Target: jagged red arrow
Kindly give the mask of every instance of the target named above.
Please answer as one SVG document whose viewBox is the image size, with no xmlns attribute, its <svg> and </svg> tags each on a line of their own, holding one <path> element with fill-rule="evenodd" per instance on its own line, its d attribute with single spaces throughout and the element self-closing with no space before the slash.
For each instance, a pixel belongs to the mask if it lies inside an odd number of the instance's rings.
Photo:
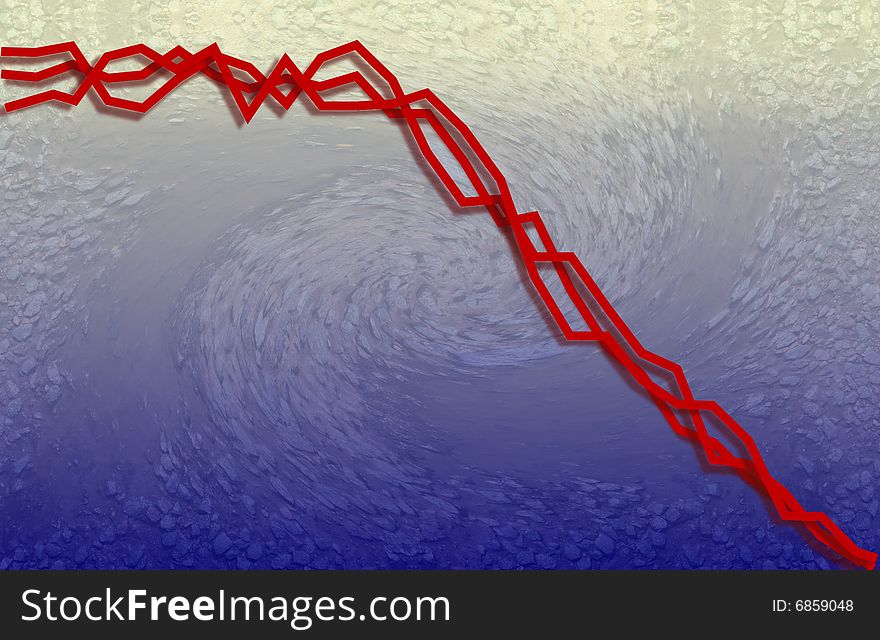
<svg viewBox="0 0 880 640">
<path fill-rule="evenodd" d="M 144 114 L 187 79 L 200 73 L 227 87 L 247 123 L 269 96 L 287 111 L 303 92 L 320 111 L 380 111 L 390 118 L 403 119 L 421 153 L 460 207 L 484 206 L 496 224 L 511 231 L 530 280 L 565 337 L 573 341 L 595 341 L 616 360 L 649 395 L 675 433 L 699 444 L 710 464 L 731 469 L 769 497 L 782 520 L 802 524 L 820 542 L 855 564 L 873 570 L 878 554 L 858 547 L 825 513 L 806 511 L 786 488 L 771 475 L 752 437 L 715 401 L 695 399 L 681 366 L 644 348 L 620 316 L 574 253 L 557 250 L 538 212 L 518 213 L 504 177 L 470 129 L 429 88 L 405 94 L 397 78 L 358 40 L 318 54 L 303 72 L 284 54 L 266 77 L 252 63 L 224 54 L 215 43 L 193 54 L 178 45 L 163 55 L 140 43 L 105 53 L 92 66 L 73 42 L 37 47 L 3 47 L 1 57 L 28 58 L 67 54 L 71 58 L 39 71 L 2 70 L 2 79 L 39 83 L 70 71 L 85 76 L 73 94 L 53 89 L 5 103 L 8 112 L 50 101 L 76 105 L 93 89 L 106 105 Z M 476 194 L 466 196 L 432 150 L 422 128 L 426 122 L 462 167 Z M 387 84 L 384 92 L 372 84 L 360 70 L 318 81 L 314 77 L 325 64 L 351 55 Z M 550 264 L 587 330 L 573 329 L 537 267 Z M 142 102 L 110 95 L 108 85 L 150 80 L 161 72 L 171 75 Z M 705 418 L 718 420 L 748 455 L 738 457 L 707 431 Z M 106 70 L 110 63 L 139 55 L 150 61 L 140 70 L 116 72 Z M 333 90 L 359 88 L 365 96 L 359 100 L 327 99 L 321 94 Z M 646 365 L 672 375 L 675 394 L 654 381 Z M 480 175 L 488 175 L 494 184 L 487 184 Z M 528 234 L 533 230 L 537 244 Z"/>
</svg>

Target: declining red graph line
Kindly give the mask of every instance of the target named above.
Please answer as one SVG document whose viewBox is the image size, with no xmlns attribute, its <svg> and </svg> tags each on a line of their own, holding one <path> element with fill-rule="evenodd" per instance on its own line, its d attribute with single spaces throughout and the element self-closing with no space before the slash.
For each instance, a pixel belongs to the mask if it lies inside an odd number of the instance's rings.
<svg viewBox="0 0 880 640">
<path fill-rule="evenodd" d="M 85 76 L 73 93 L 53 89 L 4 103 L 9 112 L 50 101 L 76 105 L 93 89 L 106 105 L 139 113 L 147 112 L 187 79 L 201 73 L 228 88 L 245 121 L 249 122 L 269 97 L 287 111 L 302 93 L 321 111 L 380 111 L 390 118 L 403 120 L 421 153 L 460 207 L 484 207 L 498 227 L 510 229 L 529 279 L 564 336 L 571 341 L 595 341 L 617 361 L 650 396 L 673 431 L 700 446 L 710 464 L 731 469 L 769 497 L 782 520 L 801 524 L 821 543 L 855 564 L 873 570 L 878 554 L 859 547 L 824 512 L 806 511 L 789 491 L 771 475 L 751 435 L 715 401 L 695 399 L 681 366 L 646 349 L 618 314 L 575 253 L 557 250 L 538 211 L 518 212 L 503 175 L 472 132 L 447 105 L 429 89 L 405 93 L 396 77 L 358 40 L 318 54 L 305 70 L 300 70 L 285 53 L 266 77 L 250 62 L 227 55 L 215 43 L 193 54 L 179 45 L 163 55 L 140 43 L 105 53 L 92 66 L 74 42 L 37 47 L 2 47 L 0 57 L 25 58 L 66 55 L 71 57 L 39 71 L 3 70 L 1 78 L 21 82 L 41 82 L 72 71 Z M 466 196 L 432 149 L 422 125 L 426 122 L 461 166 L 476 194 Z M 587 330 L 573 328 L 542 275 L 539 265 L 550 265 Z M 107 85 L 148 81 L 162 75 L 167 78 L 152 94 L 140 101 L 110 95 Z M 327 64 L 350 56 L 387 85 L 384 89 L 375 87 L 362 71 L 347 72 L 321 81 L 314 77 Z M 737 456 L 707 430 L 706 419 L 717 420 L 747 455 Z M 131 71 L 107 71 L 111 62 L 140 57 L 150 61 L 142 68 Z M 322 93 L 343 89 L 360 89 L 364 100 L 325 98 Z M 649 367 L 673 376 L 672 392 L 653 379 Z"/>
</svg>

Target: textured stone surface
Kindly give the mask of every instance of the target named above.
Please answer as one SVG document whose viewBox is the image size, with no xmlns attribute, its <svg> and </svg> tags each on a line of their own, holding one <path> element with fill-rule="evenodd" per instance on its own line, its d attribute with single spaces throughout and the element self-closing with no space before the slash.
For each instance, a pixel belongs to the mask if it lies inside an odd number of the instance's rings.
<svg viewBox="0 0 880 640">
<path fill-rule="evenodd" d="M 411 155 L 397 128 L 378 117 L 324 117 L 298 109 L 279 120 L 270 111 L 240 129 L 210 83 L 194 80 L 139 122 L 98 113 L 88 101 L 76 109 L 42 108 L 0 116 L 0 431 L 1 567 L 275 567 L 396 566 L 574 568 L 635 567 L 826 568 L 835 562 L 816 553 L 798 533 L 771 520 L 761 501 L 733 477 L 710 475 L 591 347 L 574 349 L 553 338 L 517 273 L 506 243 L 484 215 L 452 211 Z M 2 42 L 25 45 L 76 39 L 88 56 L 140 40 L 158 49 L 180 43 L 194 49 L 216 40 L 228 52 L 267 66 L 284 50 L 301 64 L 321 50 L 358 37 L 412 89 L 430 85 L 473 128 L 508 178 L 521 210 L 539 207 L 561 248 L 576 250 L 646 345 L 683 363 L 698 396 L 717 398 L 754 434 L 772 469 L 808 507 L 826 510 L 861 544 L 875 549 L 878 526 L 878 254 L 877 48 L 880 14 L 872 2 L 736 2 L 712 9 L 685 2 L 392 3 L 330 2 L 296 4 L 209 2 L 69 5 L 11 0 L 0 11 Z M 2 85 L 0 99 L 21 95 L 22 87 Z"/>
</svg>

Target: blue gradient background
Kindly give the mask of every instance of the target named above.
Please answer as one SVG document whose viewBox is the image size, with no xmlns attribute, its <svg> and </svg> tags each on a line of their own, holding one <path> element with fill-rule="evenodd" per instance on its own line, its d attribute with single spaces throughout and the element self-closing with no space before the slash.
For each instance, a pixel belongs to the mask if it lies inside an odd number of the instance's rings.
<svg viewBox="0 0 880 640">
<path fill-rule="evenodd" d="M 465 213 L 450 206 L 396 127 L 378 115 L 324 116 L 298 108 L 281 118 L 267 110 L 242 128 L 209 83 L 197 80 L 141 120 L 98 113 L 90 102 L 72 110 L 46 107 L 0 118 L 0 568 L 265 568 L 816 569 L 843 566 L 773 514 L 772 507 L 736 477 L 710 469 L 593 345 L 566 344 L 551 328 L 511 255 L 509 242 L 484 213 Z M 540 209 L 561 249 L 576 251 L 646 346 L 683 364 L 697 396 L 715 398 L 754 435 L 772 471 L 808 508 L 827 511 L 862 547 L 877 548 L 878 384 L 877 152 L 870 116 L 877 85 L 857 40 L 831 37 L 832 50 L 785 31 L 786 13 L 766 30 L 779 46 L 752 43 L 723 59 L 687 18 L 671 36 L 624 15 L 619 30 L 647 38 L 658 59 L 634 68 L 619 56 L 541 59 L 554 26 L 541 23 L 527 61 L 458 52 L 455 78 L 446 63 L 411 62 L 422 45 L 358 36 L 413 89 L 428 83 L 472 127 L 509 179 L 520 210 Z M 101 48 L 145 40 L 158 47 L 181 30 L 151 26 L 149 32 L 121 28 Z M 823 62 L 806 88 L 787 84 L 800 58 Z M 10 27 L 3 43 L 36 44 L 65 39 L 47 27 L 37 41 Z M 599 8 L 591 21 L 554 28 L 565 33 L 602 23 Z M 737 21 L 727 16 L 715 26 L 732 38 Z M 606 41 L 638 58 L 620 35 Z M 502 23 L 515 36 L 520 13 Z M 3 100 L 22 92 L 6 85 Z"/>
</svg>

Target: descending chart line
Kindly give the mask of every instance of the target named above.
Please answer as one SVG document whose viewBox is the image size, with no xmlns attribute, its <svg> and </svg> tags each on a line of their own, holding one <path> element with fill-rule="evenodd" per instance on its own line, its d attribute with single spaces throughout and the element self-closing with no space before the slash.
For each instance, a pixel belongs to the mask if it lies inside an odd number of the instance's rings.
<svg viewBox="0 0 880 640">
<path fill-rule="evenodd" d="M 752 436 L 716 401 L 695 399 L 682 366 L 645 348 L 617 312 L 576 254 L 556 248 L 538 211 L 518 212 L 505 177 L 465 123 L 430 88 L 405 93 L 398 79 L 358 40 L 319 53 L 303 71 L 285 53 L 266 76 L 252 63 L 223 53 L 216 43 L 194 53 L 179 45 L 162 54 L 141 43 L 104 53 L 91 65 L 74 42 L 35 47 L 3 47 L 0 52 L 2 58 L 39 58 L 51 56 L 71 57 L 41 70 L 2 70 L 1 78 L 12 81 L 40 83 L 68 73 L 81 74 L 82 80 L 73 92 L 51 89 L 4 103 L 8 113 L 52 101 L 76 105 L 92 90 L 109 107 L 145 114 L 189 78 L 202 74 L 228 89 L 244 121 L 249 123 L 269 97 L 288 111 L 302 94 L 320 111 L 357 112 L 378 111 L 395 120 L 402 120 L 417 148 L 459 207 L 484 207 L 498 227 L 509 230 L 528 278 L 566 340 L 596 343 L 621 366 L 651 398 L 674 433 L 697 444 L 711 465 L 730 469 L 766 495 L 782 520 L 803 525 L 815 539 L 856 565 L 873 570 L 878 554 L 858 546 L 825 512 L 807 511 L 787 488 L 772 476 Z M 467 195 L 429 144 L 428 133 L 435 134 L 459 164 L 474 192 Z M 162 84 L 141 101 L 111 95 L 109 86 L 152 81 L 159 79 Z M 366 68 L 320 80 L 315 77 L 327 64 L 350 56 Z M 709 431 L 709 419 L 723 427 L 744 455 L 737 455 Z M 144 58 L 150 62 L 138 70 L 109 72 L 108 65 L 129 58 Z M 336 99 L 321 94 L 345 90 L 360 90 L 363 99 Z M 554 296 L 546 279 L 553 273 L 565 294 Z M 566 298 L 576 312 L 574 323 L 562 309 Z M 672 377 L 667 389 L 652 370 Z M 375 86 L 366 76 L 375 76 L 387 86 Z"/>
</svg>

